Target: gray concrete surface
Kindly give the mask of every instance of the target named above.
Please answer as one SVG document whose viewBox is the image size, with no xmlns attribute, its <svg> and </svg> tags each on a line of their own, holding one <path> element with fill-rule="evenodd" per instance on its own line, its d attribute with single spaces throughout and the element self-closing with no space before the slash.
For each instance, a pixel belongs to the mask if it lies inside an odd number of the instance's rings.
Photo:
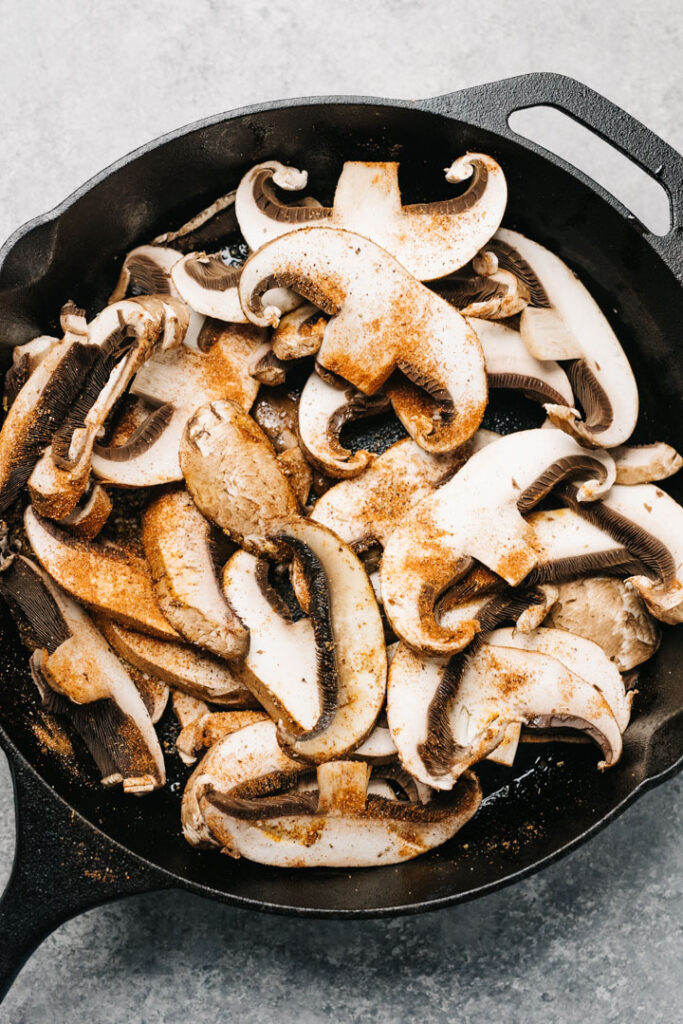
<svg viewBox="0 0 683 1024">
<path fill-rule="evenodd" d="M 415 919 L 354 923 L 298 921 L 250 915 L 182 894 L 141 897 L 89 913 L 59 928 L 30 960 L 0 1011 L 1 1024 L 174 1024 L 181 1021 L 308 1022 L 563 1022 L 682 1022 L 682 783 L 679 778 L 643 799 L 606 832 L 568 859 L 530 880 L 481 902 Z M 53 205 L 99 168 L 155 135 L 212 112 L 265 99 L 315 93 L 363 93 L 415 98 L 532 70 L 554 70 L 578 77 L 625 107 L 678 148 L 683 148 L 681 109 L 683 21 L 677 0 L 614 3 L 483 0 L 476 5 L 457 2 L 280 0 L 276 5 L 229 0 L 146 0 L 145 4 L 1 0 L 0 45 L 0 236 Z M 8 769 L 0 764 L 0 885 L 6 881 L 13 853 L 13 813 Z M 642 204 L 641 192 L 615 169 L 614 187 Z M 561 130 L 554 128 L 558 145 L 568 145 Z"/>
</svg>

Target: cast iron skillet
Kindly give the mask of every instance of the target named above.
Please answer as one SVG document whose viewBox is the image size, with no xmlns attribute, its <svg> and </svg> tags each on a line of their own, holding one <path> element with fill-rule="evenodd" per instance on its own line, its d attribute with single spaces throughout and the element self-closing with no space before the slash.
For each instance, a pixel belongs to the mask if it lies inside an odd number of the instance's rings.
<svg viewBox="0 0 683 1024">
<path fill-rule="evenodd" d="M 683 371 L 677 348 L 681 322 L 683 162 L 678 154 L 629 115 L 573 79 L 537 73 L 415 103 L 367 98 L 297 100 L 254 107 L 207 119 L 142 147 L 83 186 L 58 208 L 19 229 L 0 252 L 0 340 L 7 347 L 49 330 L 63 301 L 70 296 L 95 311 L 105 302 L 123 252 L 187 217 L 235 184 L 248 166 L 272 156 L 308 169 L 316 194 L 328 200 L 344 159 L 400 159 L 402 190 L 411 202 L 443 197 L 443 166 L 468 149 L 489 152 L 504 166 L 511 191 L 506 223 L 549 245 L 580 273 L 614 324 L 639 381 L 642 406 L 638 437 L 683 446 L 680 411 Z M 513 770 L 487 768 L 481 773 L 488 798 L 478 815 L 452 843 L 418 861 L 373 871 L 275 870 L 191 849 L 179 835 L 177 757 L 167 756 L 172 785 L 139 801 L 98 786 L 85 755 L 70 762 L 50 751 L 38 738 L 42 723 L 14 627 L 5 615 L 0 623 L 0 740 L 9 758 L 16 793 L 17 849 L 13 872 L 0 907 L 0 991 L 7 988 L 30 952 L 59 923 L 89 907 L 126 894 L 177 887 L 253 909 L 312 916 L 353 917 L 419 912 L 474 898 L 531 873 L 569 851 L 605 825 L 647 788 L 674 774 L 683 764 L 682 631 L 668 631 L 660 651 L 641 676 L 636 718 L 628 731 L 621 764 L 603 775 L 595 771 L 596 753 L 590 746 L 528 746 Z M 555 156 L 514 134 L 507 125 L 512 111 L 538 104 L 557 106 L 620 149 L 663 184 L 671 197 L 672 229 L 665 237 L 652 236 L 610 194 Z M 499 414 L 521 419 L 515 404 Z M 674 483 L 670 491 L 681 501 L 681 487 Z"/>
</svg>

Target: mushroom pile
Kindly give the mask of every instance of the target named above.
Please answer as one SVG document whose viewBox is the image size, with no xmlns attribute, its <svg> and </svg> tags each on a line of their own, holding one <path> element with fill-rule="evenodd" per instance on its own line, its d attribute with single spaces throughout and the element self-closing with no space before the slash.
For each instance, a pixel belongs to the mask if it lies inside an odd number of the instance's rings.
<svg viewBox="0 0 683 1024">
<path fill-rule="evenodd" d="M 59 336 L 40 336 L 15 349 L 5 380 L 0 452 L 0 592 L 30 653 L 30 670 L 45 710 L 64 717 L 91 753 L 104 785 L 143 795 L 166 785 L 165 759 L 155 725 L 177 718 L 175 754 L 189 771 L 179 813 L 187 842 L 274 866 L 375 866 L 408 860 L 451 839 L 481 804 L 480 761 L 512 766 L 520 743 L 577 738 L 595 745 L 600 770 L 618 762 L 635 698 L 638 669 L 658 648 L 662 624 L 683 622 L 683 509 L 655 484 L 678 471 L 683 460 L 666 442 L 629 447 L 638 416 L 638 390 L 624 350 L 591 294 L 562 260 L 535 241 L 501 226 L 508 196 L 503 169 L 488 155 L 467 152 L 445 171 L 451 194 L 436 202 L 402 205 L 397 163 L 344 163 L 331 207 L 306 194 L 307 173 L 271 160 L 248 170 L 238 186 L 181 227 L 127 253 L 109 304 L 91 319 L 70 300 L 61 311 Z M 534 402 L 539 426 L 500 434 L 482 426 L 501 388 Z M 342 437 L 347 423 L 374 416 L 394 442 L 368 450 Z"/>
</svg>

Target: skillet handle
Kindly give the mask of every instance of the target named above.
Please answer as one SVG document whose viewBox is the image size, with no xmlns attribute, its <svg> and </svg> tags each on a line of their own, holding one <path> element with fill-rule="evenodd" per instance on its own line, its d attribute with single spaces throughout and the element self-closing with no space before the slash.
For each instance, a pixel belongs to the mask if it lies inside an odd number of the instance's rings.
<svg viewBox="0 0 683 1024">
<path fill-rule="evenodd" d="M 7 752 L 14 781 L 16 825 L 16 852 L 11 876 L 0 902 L 0 1002 L 4 998 L 16 976 L 30 955 L 55 928 L 77 914 L 107 901 L 127 895 L 169 887 L 164 877 L 143 862 L 135 861 L 70 809 L 10 748 Z"/>
<path fill-rule="evenodd" d="M 605 97 L 576 80 L 559 74 L 540 72 L 494 82 L 427 100 L 421 105 L 436 113 L 457 117 L 531 146 L 536 146 L 513 132 L 508 123 L 509 116 L 516 111 L 539 105 L 545 105 L 559 109 L 609 143 L 658 181 L 667 191 L 670 204 L 671 227 L 667 235 L 659 236 L 642 229 L 650 243 L 661 255 L 679 279 L 683 279 L 683 157 L 647 127 Z M 595 188 L 595 183 L 582 173 L 572 169 Z M 550 154 L 555 162 L 561 161 L 555 154 Z"/>
</svg>

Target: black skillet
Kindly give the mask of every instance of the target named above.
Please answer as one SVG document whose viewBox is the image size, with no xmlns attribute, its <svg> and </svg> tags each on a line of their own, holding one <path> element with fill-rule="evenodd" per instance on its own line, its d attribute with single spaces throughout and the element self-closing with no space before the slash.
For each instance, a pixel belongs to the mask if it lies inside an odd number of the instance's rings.
<svg viewBox="0 0 683 1024">
<path fill-rule="evenodd" d="M 267 104 L 208 119 L 146 145 L 91 180 L 54 211 L 20 228 L 0 251 L 0 340 L 8 348 L 54 326 L 56 313 L 67 297 L 95 311 L 105 302 L 123 252 L 183 220 L 235 185 L 248 166 L 272 156 L 308 170 L 315 194 L 328 200 L 344 159 L 400 160 L 402 191 L 410 202 L 443 197 L 443 167 L 465 150 L 484 150 L 501 162 L 509 182 L 510 200 L 505 222 L 554 249 L 581 275 L 613 323 L 639 380 L 642 407 L 637 439 L 665 440 L 683 449 L 683 366 L 678 349 L 682 317 L 683 160 L 669 146 L 619 108 L 574 80 L 537 73 L 415 103 L 371 98 L 338 98 Z M 164 791 L 136 800 L 98 786 L 86 754 L 71 761 L 54 753 L 39 736 L 44 728 L 13 623 L 3 614 L 0 626 L 0 741 L 8 756 L 16 793 L 17 843 L 14 870 L 0 906 L 0 993 L 4 992 L 31 951 L 61 922 L 92 906 L 127 894 L 177 887 L 253 909 L 312 916 L 356 917 L 416 912 L 471 899 L 538 870 L 587 839 L 648 788 L 674 774 L 683 764 L 683 631 L 668 630 L 660 651 L 641 676 L 634 720 L 627 733 L 622 761 L 607 774 L 596 773 L 594 749 L 579 745 L 527 746 L 513 770 L 488 768 L 481 773 L 488 797 L 478 815 L 452 843 L 415 862 L 373 871 L 276 870 L 191 849 L 180 836 L 178 804 L 182 776 L 172 753 L 167 758 L 172 783 Z M 511 131 L 507 119 L 513 111 L 539 104 L 556 106 L 603 137 L 661 182 L 671 197 L 672 228 L 666 236 L 652 236 L 617 200 L 573 167 Z M 531 423 L 528 412 L 511 403 L 498 406 L 497 425 Z M 670 490 L 681 501 L 682 487 L 673 481 Z"/>
</svg>

